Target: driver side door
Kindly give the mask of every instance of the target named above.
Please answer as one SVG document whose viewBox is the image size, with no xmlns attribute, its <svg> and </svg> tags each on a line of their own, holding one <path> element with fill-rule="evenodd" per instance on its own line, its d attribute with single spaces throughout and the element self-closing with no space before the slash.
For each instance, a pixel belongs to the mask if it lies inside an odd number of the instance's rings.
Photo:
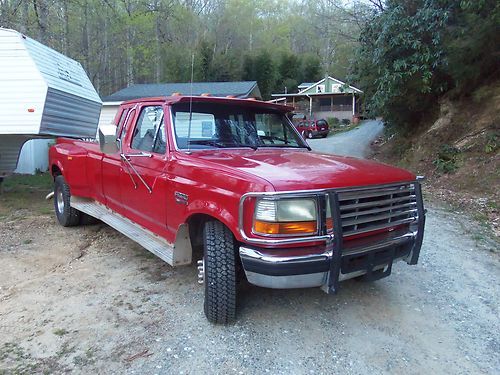
<svg viewBox="0 0 500 375">
<path fill-rule="evenodd" d="M 166 203 L 168 183 L 166 171 L 167 159 L 167 141 L 163 115 L 164 111 L 161 103 L 147 103 L 138 108 L 138 116 L 136 121 L 122 145 L 122 169 L 120 179 L 122 194 L 122 204 L 127 217 L 153 232 L 164 237 L 167 237 L 167 210 Z"/>
</svg>

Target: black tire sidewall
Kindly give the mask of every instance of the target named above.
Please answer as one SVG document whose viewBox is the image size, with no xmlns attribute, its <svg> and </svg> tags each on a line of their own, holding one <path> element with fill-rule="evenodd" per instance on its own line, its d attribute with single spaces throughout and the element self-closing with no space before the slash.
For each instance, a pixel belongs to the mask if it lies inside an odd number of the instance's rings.
<svg viewBox="0 0 500 375">
<path fill-rule="evenodd" d="M 205 272 L 204 287 L 204 311 L 207 318 L 210 322 L 218 324 L 228 324 L 234 321 L 236 313 L 236 261 L 235 240 L 230 231 L 221 222 L 215 221 L 210 221 L 205 223 L 203 231 L 203 242 L 204 252 L 203 256 Z M 216 237 L 220 239 L 223 245 L 218 248 L 213 242 Z M 222 289 L 226 293 L 221 293 Z"/>
<path fill-rule="evenodd" d="M 66 182 L 63 176 L 61 175 L 55 177 L 54 184 L 54 209 L 59 223 L 64 227 L 78 225 L 80 217 L 79 213 L 76 209 L 72 208 L 70 204 L 71 196 L 69 187 Z M 58 206 L 58 194 L 61 190 L 64 204 L 64 207 L 62 212 L 59 211 Z"/>
</svg>

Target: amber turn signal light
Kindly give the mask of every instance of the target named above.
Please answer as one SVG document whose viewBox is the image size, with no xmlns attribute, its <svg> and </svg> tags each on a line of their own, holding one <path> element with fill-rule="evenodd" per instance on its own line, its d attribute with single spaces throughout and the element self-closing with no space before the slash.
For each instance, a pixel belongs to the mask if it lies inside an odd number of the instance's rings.
<svg viewBox="0 0 500 375">
<path fill-rule="evenodd" d="M 313 234 L 317 232 L 317 225 L 316 221 L 285 222 L 278 223 L 276 222 L 270 222 L 260 221 L 256 220 L 254 224 L 254 231 L 259 234 L 272 235 L 284 235 L 307 234 Z"/>
</svg>

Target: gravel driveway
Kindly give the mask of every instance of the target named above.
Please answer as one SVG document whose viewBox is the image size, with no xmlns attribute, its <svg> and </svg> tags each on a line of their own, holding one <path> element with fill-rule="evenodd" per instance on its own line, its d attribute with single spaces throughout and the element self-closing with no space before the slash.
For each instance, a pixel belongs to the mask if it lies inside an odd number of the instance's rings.
<svg viewBox="0 0 500 375">
<path fill-rule="evenodd" d="M 337 134 L 326 139 L 308 139 L 307 141 L 312 148 L 316 151 L 328 153 L 334 153 L 339 155 L 352 156 L 362 158 L 366 156 L 369 150 L 371 142 L 379 135 L 383 133 L 383 124 L 381 121 L 373 120 L 367 120 L 361 122 L 359 126 L 350 131 Z"/>
<path fill-rule="evenodd" d="M 63 228 L 57 225 L 52 215 L 44 211 L 41 191 L 21 209 L 0 206 L 0 373 L 74 373 L 197 374 L 214 373 L 237 374 L 331 374 L 335 373 L 458 374 L 484 373 L 498 374 L 500 369 L 499 312 L 500 290 L 500 271 L 497 244 L 480 235 L 482 229 L 466 217 L 437 206 L 429 206 L 427 228 L 419 266 L 395 263 L 391 277 L 372 283 L 345 281 L 338 295 L 328 296 L 318 289 L 290 290 L 272 290 L 242 285 L 239 320 L 230 327 L 209 325 L 202 312 L 203 288 L 197 284 L 195 266 L 174 269 L 104 224 L 73 228 Z M 335 138 L 311 141 L 312 146 L 328 151 Z"/>
</svg>

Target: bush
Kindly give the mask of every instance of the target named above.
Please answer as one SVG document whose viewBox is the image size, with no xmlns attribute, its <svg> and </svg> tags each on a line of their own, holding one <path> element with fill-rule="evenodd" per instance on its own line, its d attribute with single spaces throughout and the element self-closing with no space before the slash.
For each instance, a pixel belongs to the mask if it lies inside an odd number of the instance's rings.
<svg viewBox="0 0 500 375">
<path fill-rule="evenodd" d="M 441 147 L 438 153 L 437 158 L 432 163 L 436 166 L 437 171 L 441 173 L 451 173 L 455 172 L 458 168 L 458 164 L 459 160 L 460 150 L 455 147 L 445 144 L 441 146 Z"/>
<path fill-rule="evenodd" d="M 487 153 L 493 153 L 497 151 L 500 146 L 496 134 L 490 134 L 487 136 L 486 143 L 484 150 Z"/>
<path fill-rule="evenodd" d="M 350 125 L 351 121 L 348 119 L 343 119 L 342 118 L 341 123 L 343 126 L 347 126 Z"/>
<path fill-rule="evenodd" d="M 330 117 L 332 118 L 327 118 L 327 121 L 330 127 L 338 127 L 339 123 L 340 125 L 340 121 L 339 119 L 335 117 Z"/>
<path fill-rule="evenodd" d="M 400 0 L 398 1 L 386 1 L 383 10 L 371 12 L 362 31 L 350 79 L 363 88 L 366 108 L 372 115 L 381 116 L 390 124 L 409 129 L 423 119 L 425 115 L 437 108 L 438 98 L 451 89 L 456 94 L 468 93 L 497 71 L 500 40 L 497 25 L 500 18 L 500 2 L 492 0 Z"/>
</svg>

